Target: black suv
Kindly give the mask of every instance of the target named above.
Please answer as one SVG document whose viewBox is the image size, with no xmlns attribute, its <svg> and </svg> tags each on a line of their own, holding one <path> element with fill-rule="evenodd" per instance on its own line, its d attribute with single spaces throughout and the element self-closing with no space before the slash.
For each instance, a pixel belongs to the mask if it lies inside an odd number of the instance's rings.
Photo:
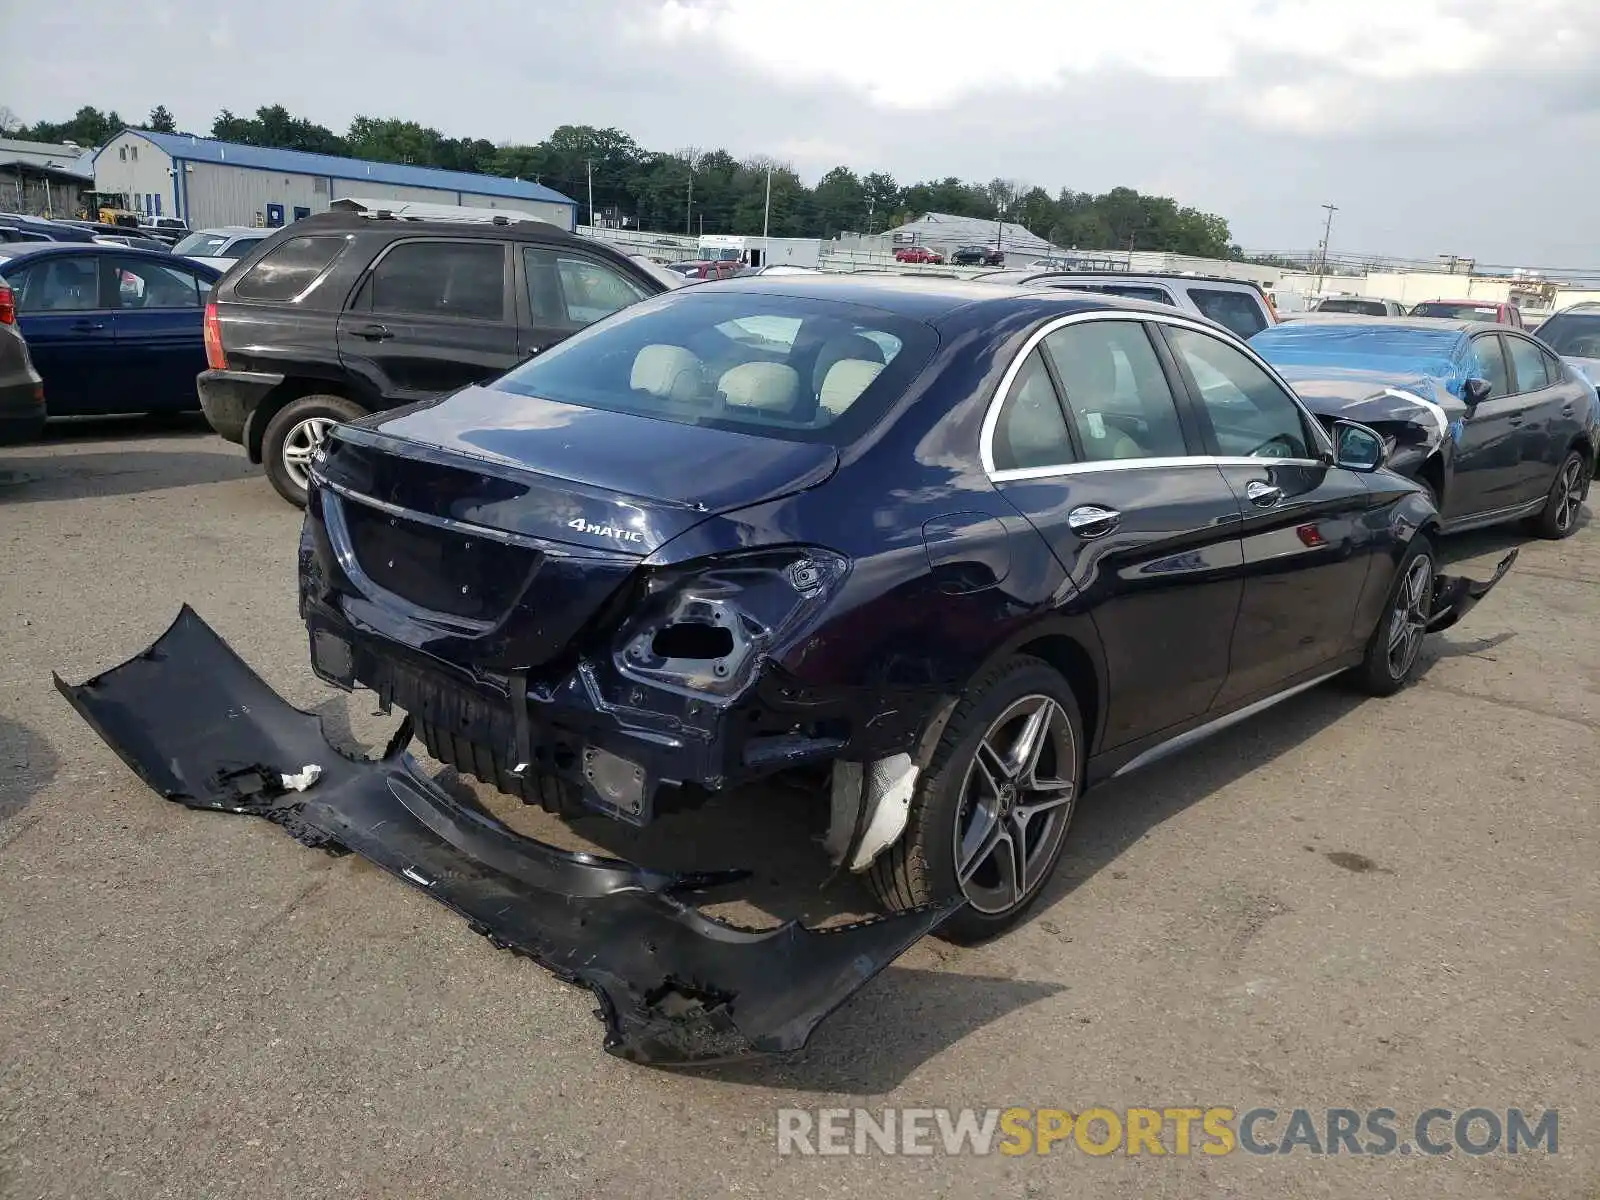
<svg viewBox="0 0 1600 1200">
<path fill-rule="evenodd" d="M 537 221 L 430 222 L 330 212 L 301 220 L 266 239 L 219 282 L 204 315 L 208 369 L 197 379 L 201 403 L 209 423 L 223 438 L 243 445 L 285 500 L 303 506 L 310 463 L 332 425 L 488 381 L 603 316 L 666 289 L 666 284 L 618 250 Z"/>
<path fill-rule="evenodd" d="M 951 255 L 949 260 L 952 265 L 968 265 L 1003 266 L 1005 262 L 1005 255 L 998 247 L 984 245 L 965 245 L 957 248 Z"/>
</svg>

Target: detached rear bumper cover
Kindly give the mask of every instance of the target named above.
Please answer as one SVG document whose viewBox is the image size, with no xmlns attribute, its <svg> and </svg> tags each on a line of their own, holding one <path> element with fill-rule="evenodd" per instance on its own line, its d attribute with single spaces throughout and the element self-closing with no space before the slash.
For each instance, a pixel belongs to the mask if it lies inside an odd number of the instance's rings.
<svg viewBox="0 0 1600 1200">
<path fill-rule="evenodd" d="M 189 807 L 262 816 L 308 845 L 355 852 L 452 908 L 497 945 L 530 956 L 565 980 L 587 986 L 598 996 L 608 1051 L 631 1061 L 666 1066 L 799 1050 L 827 1015 L 953 910 L 947 906 L 815 932 L 793 922 L 769 931 L 746 930 L 706 917 L 682 899 L 688 893 L 744 877 L 744 871 L 675 875 L 549 846 L 520 836 L 480 811 L 457 802 L 419 772 L 406 749 L 410 723 L 402 726 L 381 761 L 341 757 L 325 740 L 317 717 L 292 707 L 272 691 L 187 605 L 165 634 L 143 654 L 78 686 L 55 679 L 59 690 L 140 778 L 165 797 Z M 309 764 L 321 765 L 321 777 L 306 791 L 290 791 L 285 780 Z"/>
</svg>

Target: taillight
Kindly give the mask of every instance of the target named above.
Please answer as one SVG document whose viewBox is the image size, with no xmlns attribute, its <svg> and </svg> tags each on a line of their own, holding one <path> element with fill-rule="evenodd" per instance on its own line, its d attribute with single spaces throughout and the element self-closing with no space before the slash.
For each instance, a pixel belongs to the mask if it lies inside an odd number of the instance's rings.
<svg viewBox="0 0 1600 1200">
<path fill-rule="evenodd" d="M 14 325 L 16 314 L 14 292 L 8 285 L 0 284 L 0 324 L 7 325 Z"/>
<path fill-rule="evenodd" d="M 226 370 L 228 365 L 223 347 L 216 303 L 212 301 L 207 303 L 204 318 L 204 344 L 208 368 L 215 370 Z"/>
</svg>

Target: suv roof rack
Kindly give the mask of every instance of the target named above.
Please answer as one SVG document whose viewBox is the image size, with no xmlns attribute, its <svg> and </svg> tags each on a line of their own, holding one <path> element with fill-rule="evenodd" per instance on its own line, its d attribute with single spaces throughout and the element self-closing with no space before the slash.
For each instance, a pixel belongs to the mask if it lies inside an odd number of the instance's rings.
<svg viewBox="0 0 1600 1200">
<path fill-rule="evenodd" d="M 459 215 L 444 215 L 434 211 L 405 213 L 402 201 L 393 209 L 384 208 L 332 210 L 293 222 L 295 228 L 352 228 L 376 221 L 392 221 L 419 225 L 493 227 L 525 230 L 547 236 L 554 234 L 569 238 L 577 235 L 552 223 L 518 214 L 514 216 L 489 210 L 461 209 Z"/>
<path fill-rule="evenodd" d="M 1092 270 L 1050 269 L 1041 269 L 1033 273 L 1039 275 L 1102 277 L 1129 277 L 1227 283 L 1249 286 L 1264 291 L 1265 285 L 1252 279 L 1210 274 L 1203 274 L 1168 271 L 1113 270 L 1096 269 Z"/>
</svg>

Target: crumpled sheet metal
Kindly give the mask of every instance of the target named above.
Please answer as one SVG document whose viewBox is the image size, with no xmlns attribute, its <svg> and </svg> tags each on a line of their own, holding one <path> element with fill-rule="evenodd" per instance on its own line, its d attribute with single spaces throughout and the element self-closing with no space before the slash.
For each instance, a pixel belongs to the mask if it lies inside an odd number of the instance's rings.
<svg viewBox="0 0 1600 1200">
<path fill-rule="evenodd" d="M 607 1051 L 630 1061 L 660 1065 L 705 1063 L 799 1050 L 826 1016 L 953 911 L 953 906 L 909 912 L 852 925 L 813 930 L 792 922 L 771 930 L 745 930 L 702 915 L 684 897 L 747 876 L 744 871 L 674 874 L 553 847 L 518 835 L 483 811 L 458 801 L 422 774 L 405 748 L 411 737 L 408 722 L 378 761 L 346 758 L 327 744 L 318 717 L 294 708 L 273 692 L 188 605 L 166 633 L 142 654 L 78 686 L 56 679 L 57 688 L 134 772 L 162 796 L 192 808 L 256 815 L 278 824 L 307 845 L 355 852 L 453 909 L 497 945 L 533 958 L 562 979 L 589 987 L 599 1000 Z M 320 763 L 322 775 L 303 792 L 284 787 L 283 775 Z"/>
</svg>

